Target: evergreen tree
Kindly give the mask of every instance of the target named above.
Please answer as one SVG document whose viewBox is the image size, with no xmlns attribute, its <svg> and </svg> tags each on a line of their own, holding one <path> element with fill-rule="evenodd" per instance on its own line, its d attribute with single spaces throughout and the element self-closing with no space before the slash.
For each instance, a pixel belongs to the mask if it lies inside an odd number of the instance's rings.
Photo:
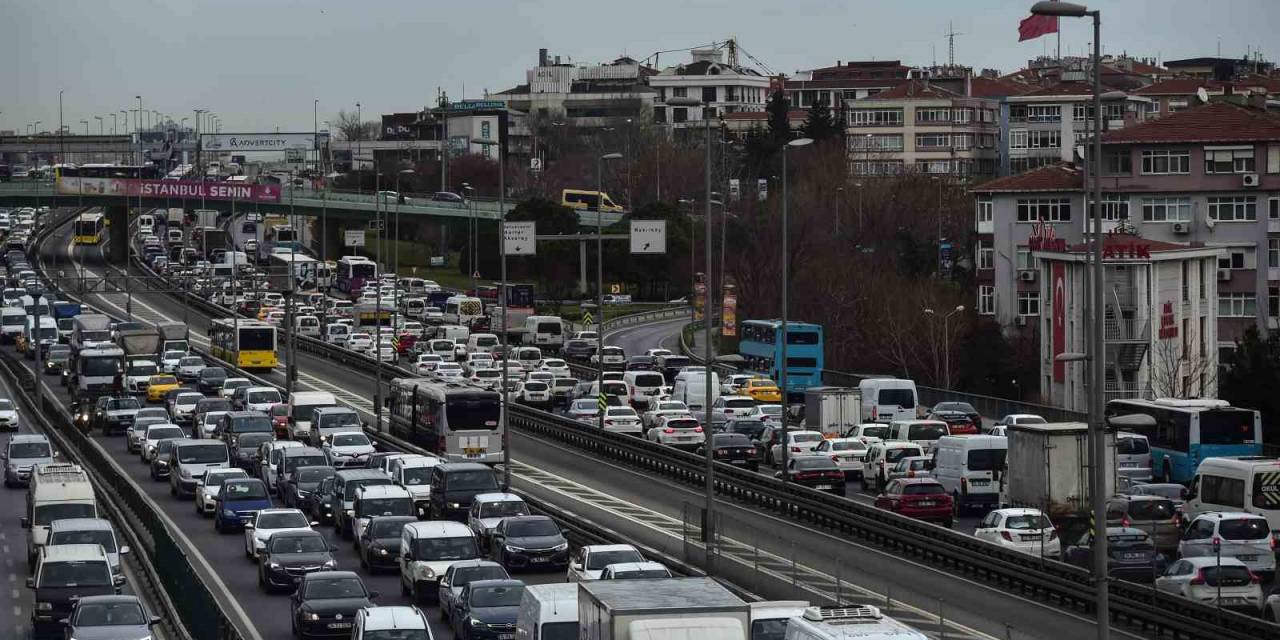
<svg viewBox="0 0 1280 640">
<path fill-rule="evenodd" d="M 790 104 L 783 91 L 777 89 L 770 97 L 766 105 L 768 132 L 774 146 L 779 146 L 793 137 L 790 128 L 789 114 Z"/>
<path fill-rule="evenodd" d="M 1236 348 L 1220 362 L 1219 396 L 1235 406 L 1257 409 L 1261 412 L 1264 429 L 1264 442 L 1275 442 L 1280 435 L 1280 428 L 1276 428 L 1276 422 L 1280 417 L 1280 397 L 1274 391 L 1280 387 L 1280 334 L 1271 333 L 1265 337 L 1251 324 L 1243 336 L 1236 343 Z"/>
<path fill-rule="evenodd" d="M 832 115 L 830 108 L 820 103 L 815 103 L 808 111 L 805 123 L 802 127 L 803 136 L 813 139 L 817 144 L 838 137 L 840 130 Z"/>
</svg>

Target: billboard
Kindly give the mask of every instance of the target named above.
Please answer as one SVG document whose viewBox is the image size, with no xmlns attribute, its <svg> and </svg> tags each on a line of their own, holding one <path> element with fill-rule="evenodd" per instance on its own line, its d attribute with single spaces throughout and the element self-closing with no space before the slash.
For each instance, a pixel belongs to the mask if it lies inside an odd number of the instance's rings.
<svg viewBox="0 0 1280 640">
<path fill-rule="evenodd" d="M 699 321 L 703 319 L 705 306 L 707 297 L 707 284 L 700 280 L 695 283 L 694 312 L 694 320 Z"/>
<path fill-rule="evenodd" d="M 309 150 L 317 148 L 316 134 L 309 133 L 248 133 L 202 134 L 201 138 L 204 151 L 250 152 L 261 151 Z M 320 146 L 328 143 L 328 132 L 319 132 Z"/>
<path fill-rule="evenodd" d="M 736 293 L 732 285 L 726 285 L 723 292 L 722 309 L 721 313 L 722 317 L 722 336 L 736 336 Z"/>
<path fill-rule="evenodd" d="M 279 185 L 189 181 L 62 177 L 57 182 L 57 192 L 61 194 L 133 197 L 182 198 L 199 198 L 253 202 L 279 202 L 281 190 Z"/>
</svg>

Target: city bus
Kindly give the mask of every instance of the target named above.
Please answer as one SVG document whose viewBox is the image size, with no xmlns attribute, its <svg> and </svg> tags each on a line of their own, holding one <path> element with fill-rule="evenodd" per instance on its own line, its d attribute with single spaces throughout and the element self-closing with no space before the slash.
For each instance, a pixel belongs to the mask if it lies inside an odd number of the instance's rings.
<svg viewBox="0 0 1280 640">
<path fill-rule="evenodd" d="M 274 278 L 281 278 L 288 273 L 292 273 L 294 289 L 298 291 L 311 290 L 317 288 L 318 268 L 322 265 L 319 261 L 304 253 L 293 251 L 278 251 L 270 254 L 268 261 L 269 274 Z"/>
<path fill-rule="evenodd" d="M 260 320 L 226 318 L 213 320 L 209 329 L 210 353 L 215 357 L 247 370 L 269 370 L 278 366 L 277 349 L 277 328 Z"/>
<path fill-rule="evenodd" d="M 1186 483 L 1193 478 L 1200 463 L 1209 457 L 1261 456 L 1263 439 L 1260 413 L 1256 410 L 1234 407 L 1222 400 L 1200 399 L 1120 399 L 1108 401 L 1104 415 L 1111 417 L 1137 414 L 1151 416 L 1155 421 L 1154 426 L 1125 426 L 1123 430 L 1146 436 L 1150 445 L 1153 476 L 1164 482 Z"/>
<path fill-rule="evenodd" d="M 125 183 L 120 180 L 154 180 L 163 176 L 156 166 L 137 166 L 102 164 L 75 165 L 71 164 L 58 164 L 51 167 L 51 173 L 55 180 L 56 190 L 59 194 L 75 195 L 107 195 L 122 196 L 127 194 Z"/>
<path fill-rule="evenodd" d="M 377 264 L 365 256 L 343 256 L 338 261 L 337 267 L 336 284 L 338 290 L 350 294 L 361 291 L 367 281 L 376 281 L 378 274 Z"/>
<path fill-rule="evenodd" d="M 82 213 L 74 222 L 74 244 L 96 245 L 101 243 L 105 227 L 105 215 L 99 212 Z"/>
<path fill-rule="evenodd" d="M 450 461 L 468 461 L 494 464 L 503 461 L 501 414 L 502 408 L 500 394 L 496 391 L 461 385 L 440 383 L 424 378 L 398 378 L 391 381 L 388 400 L 390 409 L 390 430 L 392 435 L 422 447 Z"/>
<path fill-rule="evenodd" d="M 822 371 L 824 367 L 824 344 L 823 329 L 821 325 L 792 321 L 787 322 L 787 373 L 786 392 L 788 396 L 803 396 L 806 389 L 822 385 Z M 781 384 L 780 368 L 776 365 L 781 356 L 781 320 L 748 320 L 740 323 L 739 353 L 744 359 L 744 369 L 749 372 L 759 373 Z"/>
</svg>

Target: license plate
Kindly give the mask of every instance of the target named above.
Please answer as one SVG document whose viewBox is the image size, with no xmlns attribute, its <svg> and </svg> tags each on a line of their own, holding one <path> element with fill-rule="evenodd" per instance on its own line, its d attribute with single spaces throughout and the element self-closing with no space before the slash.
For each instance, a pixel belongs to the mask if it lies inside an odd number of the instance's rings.
<svg viewBox="0 0 1280 640">
<path fill-rule="evenodd" d="M 502 633 L 498 635 L 499 640 L 513 640 L 516 634 L 510 633 Z"/>
<path fill-rule="evenodd" d="M 747 461 L 743 460 L 731 460 L 730 463 L 736 465 L 745 465 Z"/>
<path fill-rule="evenodd" d="M 1236 557 L 1242 561 L 1254 561 L 1258 560 L 1259 556 L 1257 555 L 1240 555 Z"/>
<path fill-rule="evenodd" d="M 833 485 L 827 484 L 822 484 L 818 485 L 815 485 L 815 489 L 820 490 L 829 490 L 833 489 Z"/>
<path fill-rule="evenodd" d="M 934 501 L 921 501 L 915 504 L 919 505 L 917 506 L 928 507 L 935 506 L 937 503 Z"/>
<path fill-rule="evenodd" d="M 347 622 L 336 622 L 334 623 L 330 623 L 326 626 L 330 629 L 338 629 L 351 628 L 353 623 Z"/>
<path fill-rule="evenodd" d="M 485 449 L 481 448 L 476 448 L 464 448 L 463 450 L 466 455 L 470 457 L 477 457 L 482 455 L 485 453 Z"/>
<path fill-rule="evenodd" d="M 549 562 L 549 558 L 539 557 L 531 558 L 531 563 L 536 564 L 541 564 Z"/>
<path fill-rule="evenodd" d="M 985 486 L 990 484 L 990 480 L 979 480 L 975 479 L 970 481 L 970 484 L 977 486 Z"/>
<path fill-rule="evenodd" d="M 1128 560 L 1140 560 L 1145 558 L 1145 555 L 1141 553 L 1126 553 L 1122 556 Z"/>
</svg>

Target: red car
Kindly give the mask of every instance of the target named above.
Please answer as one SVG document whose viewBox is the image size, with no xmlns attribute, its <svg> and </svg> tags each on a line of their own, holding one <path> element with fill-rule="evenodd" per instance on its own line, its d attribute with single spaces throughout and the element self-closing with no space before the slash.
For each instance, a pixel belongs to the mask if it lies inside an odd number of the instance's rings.
<svg viewBox="0 0 1280 640">
<path fill-rule="evenodd" d="M 931 478 L 899 478 L 890 481 L 883 492 L 875 500 L 875 507 L 886 509 L 907 517 L 939 523 L 949 528 L 953 522 L 953 510 L 952 499 L 939 482 Z"/>
<path fill-rule="evenodd" d="M 290 439 L 290 427 L 288 405 L 283 403 L 279 403 L 271 406 L 268 411 L 268 415 L 272 418 L 273 430 L 277 439 Z"/>
</svg>

